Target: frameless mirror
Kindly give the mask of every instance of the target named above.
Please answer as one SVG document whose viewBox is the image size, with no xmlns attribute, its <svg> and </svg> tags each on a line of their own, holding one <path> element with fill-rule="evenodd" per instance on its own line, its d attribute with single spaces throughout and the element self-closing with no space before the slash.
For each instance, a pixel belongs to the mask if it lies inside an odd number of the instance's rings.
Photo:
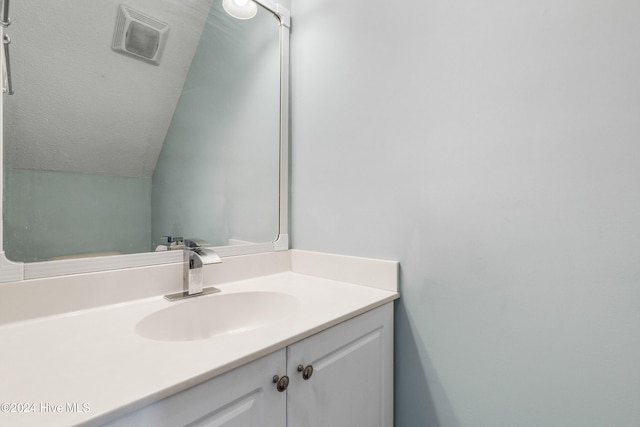
<svg viewBox="0 0 640 427">
<path fill-rule="evenodd" d="M 286 235 L 286 187 L 286 154 L 288 118 L 287 91 L 288 22 L 282 19 L 287 10 L 268 2 L 205 0 L 64 1 L 31 0 L 11 2 L 11 26 L 4 31 L 11 34 L 11 74 L 15 95 L 3 97 L 4 186 L 3 191 L 3 249 L 8 260 L 35 266 L 50 264 L 87 267 L 94 257 L 112 259 L 99 265 L 130 266 L 131 254 L 148 254 L 133 264 L 160 263 L 169 258 L 154 254 L 172 249 L 170 242 L 180 238 L 196 238 L 220 249 L 221 255 L 274 250 L 274 243 Z M 256 9 L 252 16 L 232 17 L 227 4 L 248 4 Z"/>
</svg>

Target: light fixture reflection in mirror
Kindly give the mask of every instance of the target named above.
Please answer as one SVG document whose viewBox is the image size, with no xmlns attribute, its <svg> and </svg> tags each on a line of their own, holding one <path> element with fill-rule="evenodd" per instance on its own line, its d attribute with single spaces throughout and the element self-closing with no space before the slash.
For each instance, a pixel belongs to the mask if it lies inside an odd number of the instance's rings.
<svg viewBox="0 0 640 427">
<path fill-rule="evenodd" d="M 225 11 L 231 16 L 235 18 L 245 20 L 253 18 L 257 13 L 257 7 L 256 3 L 251 0 L 222 0 L 222 5 Z"/>
</svg>

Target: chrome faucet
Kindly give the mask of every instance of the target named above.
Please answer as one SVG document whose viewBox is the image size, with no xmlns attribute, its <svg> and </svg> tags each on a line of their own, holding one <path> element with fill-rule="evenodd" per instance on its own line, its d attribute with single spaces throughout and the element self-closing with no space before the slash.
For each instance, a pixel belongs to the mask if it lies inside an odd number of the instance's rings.
<svg viewBox="0 0 640 427">
<path fill-rule="evenodd" d="M 185 249 L 184 248 L 183 276 L 183 292 L 179 292 L 174 294 L 166 295 L 165 298 L 171 301 L 219 292 L 219 289 L 212 287 L 203 288 L 203 266 L 222 262 L 221 258 L 216 254 L 214 250 L 207 246 L 206 242 L 194 239 L 184 239 Z"/>
</svg>

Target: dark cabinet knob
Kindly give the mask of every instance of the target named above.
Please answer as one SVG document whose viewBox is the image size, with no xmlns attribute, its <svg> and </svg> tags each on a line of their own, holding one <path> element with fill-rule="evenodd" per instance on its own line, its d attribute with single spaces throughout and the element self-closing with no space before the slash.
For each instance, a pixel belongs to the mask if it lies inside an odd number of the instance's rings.
<svg viewBox="0 0 640 427">
<path fill-rule="evenodd" d="M 276 388 L 278 392 L 283 392 L 288 388 L 289 382 L 289 377 L 285 375 L 281 377 L 277 376 L 276 374 L 273 378 L 273 383 L 277 384 L 276 385 Z"/>
<path fill-rule="evenodd" d="M 297 367 L 298 372 L 301 372 L 304 380 L 309 380 L 313 373 L 313 369 L 312 365 L 307 365 L 306 367 L 301 364 Z"/>
</svg>

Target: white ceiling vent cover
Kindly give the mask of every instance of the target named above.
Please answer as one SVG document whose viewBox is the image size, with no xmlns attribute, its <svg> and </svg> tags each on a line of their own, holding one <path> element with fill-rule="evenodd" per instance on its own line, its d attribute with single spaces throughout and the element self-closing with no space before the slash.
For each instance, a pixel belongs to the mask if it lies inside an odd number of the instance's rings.
<svg viewBox="0 0 640 427">
<path fill-rule="evenodd" d="M 159 64 L 166 40 L 169 29 L 169 25 L 125 5 L 121 4 L 118 10 L 112 46 L 112 50 L 131 55 L 135 57 L 155 64 Z"/>
</svg>

